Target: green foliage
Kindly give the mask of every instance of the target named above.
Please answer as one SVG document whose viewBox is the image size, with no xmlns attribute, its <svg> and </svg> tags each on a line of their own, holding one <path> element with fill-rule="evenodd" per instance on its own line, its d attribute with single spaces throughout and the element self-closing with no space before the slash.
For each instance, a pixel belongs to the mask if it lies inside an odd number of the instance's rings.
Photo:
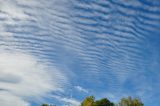
<svg viewBox="0 0 160 106">
<path fill-rule="evenodd" d="M 136 98 L 133 99 L 130 97 L 126 98 L 122 98 L 119 104 L 121 106 L 144 106 L 144 105 L 141 101 L 140 99 Z"/>
<path fill-rule="evenodd" d="M 115 105 L 106 98 L 103 98 L 94 102 L 93 106 L 113 106 Z"/>
<path fill-rule="evenodd" d="M 141 101 L 140 99 L 136 98 L 126 97 L 128 98 L 122 98 L 119 103 L 120 104 L 115 104 L 106 98 L 103 98 L 99 100 L 95 100 L 95 97 L 93 96 L 88 96 L 90 97 L 86 97 L 83 102 L 82 102 L 80 106 L 144 106 L 144 105 Z M 47 104 L 43 104 L 40 106 L 50 106 Z"/>
<path fill-rule="evenodd" d="M 99 100 L 96 100 L 96 102 L 94 96 L 89 96 L 91 97 L 86 97 L 86 98 L 81 104 L 81 106 L 113 106 L 115 105 L 106 98 L 103 98 Z"/>
<path fill-rule="evenodd" d="M 94 100 L 95 100 L 94 96 L 89 96 L 91 97 L 86 97 L 86 98 L 81 104 L 81 106 L 93 106 Z"/>
<path fill-rule="evenodd" d="M 47 104 L 43 104 L 40 106 L 50 106 Z"/>
<path fill-rule="evenodd" d="M 93 96 L 88 96 L 90 97 L 86 97 L 84 101 L 82 102 L 80 106 L 144 106 L 144 105 L 141 101 L 140 99 L 136 98 L 132 98 L 130 97 L 126 98 L 122 98 L 119 104 L 117 105 L 116 105 L 112 102 L 110 102 L 107 98 L 103 98 L 99 100 L 96 100 L 95 102 L 95 97 Z"/>
</svg>

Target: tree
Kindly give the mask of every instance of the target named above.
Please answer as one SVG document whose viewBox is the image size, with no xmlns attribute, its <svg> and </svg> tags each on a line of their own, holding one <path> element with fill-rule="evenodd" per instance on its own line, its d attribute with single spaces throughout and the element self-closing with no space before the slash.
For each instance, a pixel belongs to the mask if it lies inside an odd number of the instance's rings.
<svg viewBox="0 0 160 106">
<path fill-rule="evenodd" d="M 95 100 L 95 97 L 93 96 L 88 96 L 90 97 L 86 97 L 83 102 L 82 102 L 80 106 L 144 106 L 144 105 L 141 101 L 140 99 L 136 98 L 126 97 L 128 98 L 122 98 L 119 103 L 115 104 L 106 98 L 103 98 L 99 100 Z M 51 105 L 45 104 L 40 105 L 43 106 L 51 106 Z M 57 105 L 52 105 L 54 106 L 55 106 Z"/>
<path fill-rule="evenodd" d="M 93 106 L 94 100 L 95 100 L 94 96 L 88 96 L 90 97 L 86 97 L 86 98 L 81 104 L 81 106 Z"/>
<path fill-rule="evenodd" d="M 113 106 L 115 105 L 106 98 L 103 98 L 94 102 L 93 106 Z"/>
<path fill-rule="evenodd" d="M 43 104 L 40 106 L 50 106 L 47 104 Z"/>
<path fill-rule="evenodd" d="M 119 104 L 119 106 L 144 106 L 144 105 L 141 101 L 140 99 L 136 98 L 133 99 L 130 97 L 126 98 L 122 98 Z"/>
<path fill-rule="evenodd" d="M 89 96 L 91 97 L 86 97 L 86 98 L 81 104 L 81 106 L 113 106 L 115 105 L 106 98 L 103 98 L 99 100 L 96 100 L 96 102 L 94 96 Z"/>
</svg>

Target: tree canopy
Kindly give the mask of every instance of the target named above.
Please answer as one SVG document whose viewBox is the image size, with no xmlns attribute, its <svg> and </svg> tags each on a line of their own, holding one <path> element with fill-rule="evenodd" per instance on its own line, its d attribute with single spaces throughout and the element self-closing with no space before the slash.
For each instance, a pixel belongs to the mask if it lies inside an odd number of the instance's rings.
<svg viewBox="0 0 160 106">
<path fill-rule="evenodd" d="M 93 96 L 88 96 L 90 97 L 86 97 L 82 102 L 80 105 L 81 106 L 144 106 L 144 105 L 140 99 L 138 98 L 126 97 L 128 98 L 122 98 L 118 104 L 116 104 L 112 102 L 108 99 L 107 98 L 103 98 L 99 100 L 95 100 L 95 97 Z M 50 106 L 47 104 L 43 104 L 40 106 Z"/>
<path fill-rule="evenodd" d="M 126 97 L 128 98 L 122 98 L 118 104 L 117 105 L 112 102 L 106 98 L 103 98 L 99 100 L 95 100 L 95 97 L 93 96 L 88 96 L 90 97 L 86 97 L 83 102 L 82 102 L 80 106 L 144 106 L 144 105 L 141 101 L 140 99 L 136 98 Z"/>
<path fill-rule="evenodd" d="M 141 101 L 141 100 L 137 98 L 133 98 L 130 97 L 126 98 L 122 98 L 119 104 L 121 106 L 144 106 L 144 105 Z"/>
<path fill-rule="evenodd" d="M 81 106 L 93 106 L 94 100 L 95 102 L 95 97 L 93 96 L 88 96 L 90 97 L 86 97 L 85 99 L 81 104 Z"/>
<path fill-rule="evenodd" d="M 43 104 L 40 106 L 50 106 L 47 104 Z"/>
<path fill-rule="evenodd" d="M 91 97 L 86 97 L 85 99 L 81 104 L 81 106 L 113 106 L 115 105 L 106 98 L 103 98 L 99 100 L 96 100 L 95 102 L 95 97 L 93 96 L 89 96 Z"/>
</svg>

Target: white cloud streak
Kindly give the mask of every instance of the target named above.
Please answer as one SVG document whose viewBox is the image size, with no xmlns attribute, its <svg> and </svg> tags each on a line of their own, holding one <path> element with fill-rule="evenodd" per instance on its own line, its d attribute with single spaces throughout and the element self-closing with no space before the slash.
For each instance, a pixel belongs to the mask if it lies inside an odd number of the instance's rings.
<svg viewBox="0 0 160 106">
<path fill-rule="evenodd" d="M 60 101 L 64 102 L 64 104 L 72 106 L 79 106 L 80 105 L 80 101 L 77 100 L 73 98 L 69 98 L 58 96 L 52 96 L 55 98 Z"/>
<path fill-rule="evenodd" d="M 0 10 L 3 12 L 7 14 L 12 18 L 21 18 L 22 19 L 27 18 L 27 14 L 26 16 L 25 14 L 23 10 L 24 9 L 19 9 L 15 4 L 15 3 L 9 0 L 6 0 L 5 2 L 1 0 L 0 1 Z"/>
<path fill-rule="evenodd" d="M 0 92 L 0 105 L 3 106 L 12 106 L 10 105 L 15 106 L 29 106 L 29 103 L 28 103 L 21 98 L 11 94 L 12 93 L 4 92 Z"/>
<path fill-rule="evenodd" d="M 76 89 L 81 92 L 88 93 L 90 92 L 86 89 L 80 86 L 75 86 L 75 90 Z"/>
<path fill-rule="evenodd" d="M 52 71 L 49 71 L 49 70 L 45 64 L 39 63 L 36 58 L 32 56 L 27 54 L 15 53 L 10 53 L 4 52 L 6 53 L 0 53 L 0 90 L 0 105 L 6 106 L 10 106 L 15 104 L 15 106 L 29 106 L 29 104 L 28 102 L 30 98 L 37 99 L 39 99 L 47 94 L 53 91 L 62 91 L 61 79 L 62 77 L 65 78 L 65 76 L 56 69 L 52 69 Z"/>
</svg>

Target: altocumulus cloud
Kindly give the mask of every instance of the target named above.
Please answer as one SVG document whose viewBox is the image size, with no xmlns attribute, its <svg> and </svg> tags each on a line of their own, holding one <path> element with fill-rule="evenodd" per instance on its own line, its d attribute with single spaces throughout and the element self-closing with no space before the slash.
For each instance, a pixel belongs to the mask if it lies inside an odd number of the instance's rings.
<svg viewBox="0 0 160 106">
<path fill-rule="evenodd" d="M 52 70 L 45 65 L 45 63 L 39 62 L 37 58 L 33 57 L 32 55 L 19 53 L 15 53 L 3 52 L 4 53 L 0 53 L 0 105 L 3 106 L 30 106 L 29 102 L 31 98 L 38 100 L 45 96 L 47 94 L 55 91 L 59 91 L 61 92 L 63 91 L 62 87 L 64 83 L 62 80 L 67 80 L 65 76 L 59 71 L 55 68 L 52 68 Z"/>
</svg>

